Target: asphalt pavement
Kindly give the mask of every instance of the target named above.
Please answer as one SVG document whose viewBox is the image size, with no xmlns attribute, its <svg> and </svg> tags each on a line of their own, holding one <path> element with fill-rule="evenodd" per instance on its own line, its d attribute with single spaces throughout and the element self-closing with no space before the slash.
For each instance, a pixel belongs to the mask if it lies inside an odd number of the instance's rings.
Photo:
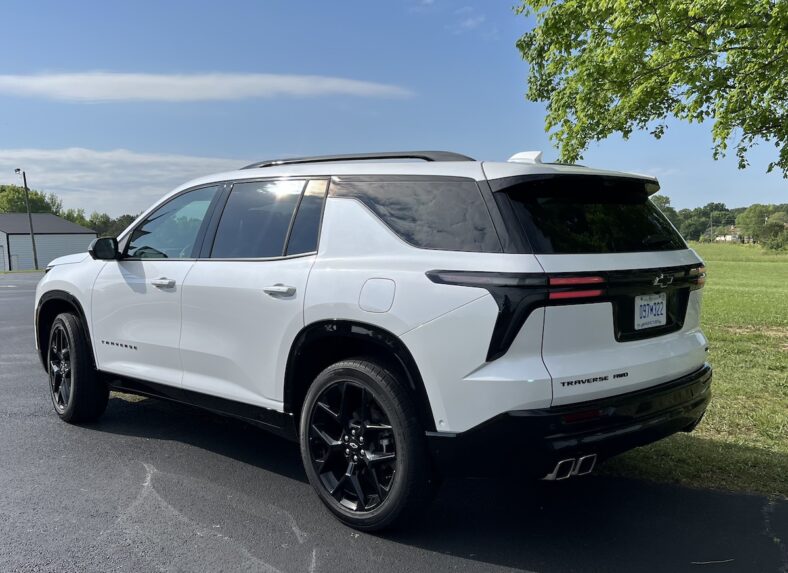
<svg viewBox="0 0 788 573">
<path fill-rule="evenodd" d="M 39 274 L 0 274 L 0 571 L 268 571 L 272 572 L 395 571 L 493 571 L 514 569 L 544 572 L 597 571 L 788 572 L 788 502 L 756 496 L 705 491 L 625 479 L 592 476 L 560 483 L 531 482 L 518 480 L 448 480 L 425 518 L 406 531 L 379 535 L 361 534 L 340 524 L 324 509 L 307 482 L 296 446 L 243 423 L 171 403 L 112 394 L 105 416 L 96 424 L 75 427 L 61 422 L 52 410 L 46 376 L 34 351 L 32 322 L 34 290 Z"/>
</svg>

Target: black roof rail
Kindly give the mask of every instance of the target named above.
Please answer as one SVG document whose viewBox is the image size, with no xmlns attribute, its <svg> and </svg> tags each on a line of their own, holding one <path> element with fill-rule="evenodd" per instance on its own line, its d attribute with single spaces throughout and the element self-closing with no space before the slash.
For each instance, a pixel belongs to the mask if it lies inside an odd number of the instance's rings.
<svg viewBox="0 0 788 573">
<path fill-rule="evenodd" d="M 401 152 L 386 152 L 332 155 L 266 160 L 247 165 L 242 169 L 262 168 L 281 165 L 332 162 L 364 160 L 413 159 L 420 159 L 426 161 L 476 161 L 472 158 L 458 153 L 443 151 L 403 151 Z"/>
</svg>

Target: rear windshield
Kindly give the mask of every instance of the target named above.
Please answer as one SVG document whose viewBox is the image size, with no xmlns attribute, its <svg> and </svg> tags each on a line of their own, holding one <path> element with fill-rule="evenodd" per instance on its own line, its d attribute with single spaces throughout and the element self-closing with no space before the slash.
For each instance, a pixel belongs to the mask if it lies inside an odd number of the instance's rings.
<svg viewBox="0 0 788 573">
<path fill-rule="evenodd" d="M 571 176 L 567 175 L 534 180 L 512 181 L 510 185 L 500 182 L 493 188 L 508 197 L 515 215 L 534 252 L 538 254 L 568 254 L 613 253 L 674 250 L 687 248 L 685 242 L 660 211 L 649 199 L 643 182 L 639 180 L 596 176 Z"/>
</svg>

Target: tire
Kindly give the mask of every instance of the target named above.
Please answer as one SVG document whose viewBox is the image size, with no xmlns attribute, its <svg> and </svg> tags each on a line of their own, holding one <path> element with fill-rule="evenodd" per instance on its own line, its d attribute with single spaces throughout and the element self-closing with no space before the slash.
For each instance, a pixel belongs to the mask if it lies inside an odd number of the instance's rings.
<svg viewBox="0 0 788 573">
<path fill-rule="evenodd" d="M 61 419 L 69 423 L 81 423 L 95 421 L 102 415 L 107 405 L 109 394 L 109 389 L 99 376 L 92 364 L 90 348 L 81 320 L 74 313 L 62 313 L 55 318 L 50 329 L 46 352 L 50 394 L 55 411 Z"/>
<path fill-rule="evenodd" d="M 389 371 L 372 361 L 364 359 L 351 359 L 334 364 L 318 375 L 307 392 L 302 410 L 299 432 L 302 458 L 308 478 L 323 503 L 340 521 L 353 528 L 365 531 L 376 531 L 401 525 L 411 520 L 427 507 L 435 490 L 425 437 L 412 396 L 398 379 Z"/>
</svg>

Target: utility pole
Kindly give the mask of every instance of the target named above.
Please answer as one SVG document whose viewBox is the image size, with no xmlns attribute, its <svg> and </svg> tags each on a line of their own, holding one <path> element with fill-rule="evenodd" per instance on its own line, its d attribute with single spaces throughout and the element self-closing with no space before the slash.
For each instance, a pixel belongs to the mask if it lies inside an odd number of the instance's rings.
<svg viewBox="0 0 788 573">
<path fill-rule="evenodd" d="M 21 174 L 23 181 L 25 202 L 29 225 L 29 229 L 31 238 L 33 258 L 34 262 L 34 267 L 37 271 L 39 267 L 38 263 L 37 252 L 32 219 L 29 202 L 29 191 L 26 179 L 26 172 L 18 168 L 14 170 L 17 175 Z"/>
</svg>

